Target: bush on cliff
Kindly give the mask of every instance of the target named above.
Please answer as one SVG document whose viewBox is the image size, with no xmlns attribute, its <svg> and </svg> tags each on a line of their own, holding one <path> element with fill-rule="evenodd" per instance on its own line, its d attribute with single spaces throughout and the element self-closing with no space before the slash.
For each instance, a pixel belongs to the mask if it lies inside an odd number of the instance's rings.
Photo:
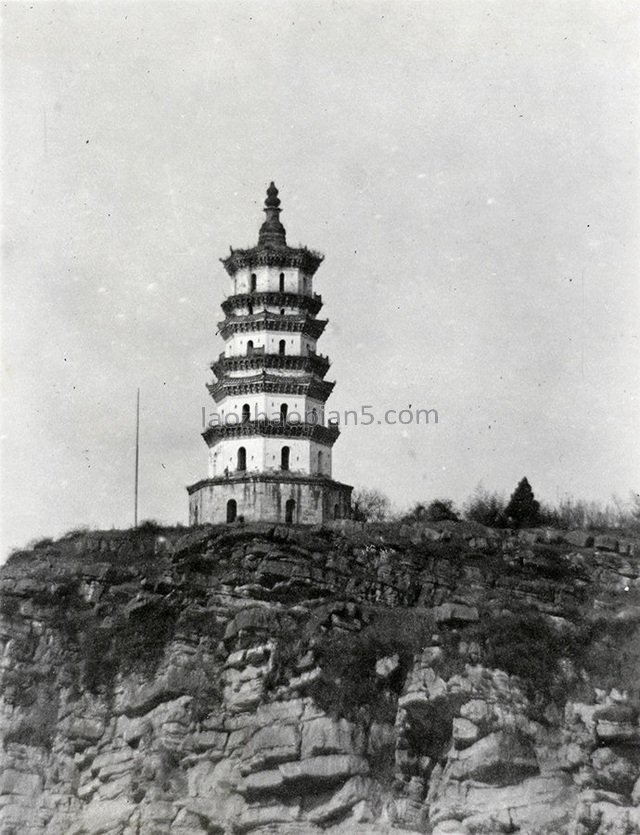
<svg viewBox="0 0 640 835">
<path fill-rule="evenodd" d="M 640 668 L 640 623 L 636 620 L 624 620 L 614 621 L 604 618 L 599 618 L 582 629 L 584 635 L 578 662 L 594 686 L 606 690 L 613 688 L 620 690 L 626 690 L 633 699 L 640 700 L 640 680 L 637 673 Z"/>
<path fill-rule="evenodd" d="M 137 669 L 152 673 L 163 658 L 166 646 L 174 632 L 176 613 L 164 603 L 142 609 L 129 618 L 122 610 L 115 612 L 113 617 L 91 621 L 80 638 L 84 660 L 84 683 L 90 691 L 94 692 L 101 686 L 111 687 L 119 671 L 128 672 Z"/>
<path fill-rule="evenodd" d="M 478 629 L 478 635 L 484 647 L 484 664 L 489 667 L 500 669 L 521 679 L 530 698 L 541 704 L 553 698 L 563 702 L 566 697 L 567 685 L 562 676 L 561 660 L 568 655 L 574 654 L 580 641 L 576 636 L 559 632 L 542 614 L 532 611 L 515 614 L 509 613 L 481 619 Z"/>
<path fill-rule="evenodd" d="M 427 505 L 418 502 L 407 515 L 403 517 L 402 522 L 429 522 L 452 521 L 459 521 L 459 515 L 455 509 L 452 499 L 435 499 Z"/>
<path fill-rule="evenodd" d="M 495 492 L 492 493 L 483 488 L 482 485 L 478 485 L 472 497 L 465 505 L 463 510 L 464 518 L 469 521 L 473 521 L 489 527 L 504 527 L 506 523 L 505 508 L 505 502 L 503 498 Z"/>
<path fill-rule="evenodd" d="M 316 647 L 317 658 L 322 671 L 322 678 L 314 684 L 310 692 L 318 705 L 330 714 L 351 719 L 362 718 L 394 722 L 397 706 L 397 699 L 415 654 L 428 644 L 434 625 L 431 615 L 424 611 L 407 609 L 402 610 L 380 609 L 372 615 L 370 622 L 359 632 L 346 632 L 334 630 L 323 635 Z M 400 657 L 398 669 L 388 679 L 381 681 L 376 674 L 376 663 L 379 659 L 396 654 Z"/>
</svg>

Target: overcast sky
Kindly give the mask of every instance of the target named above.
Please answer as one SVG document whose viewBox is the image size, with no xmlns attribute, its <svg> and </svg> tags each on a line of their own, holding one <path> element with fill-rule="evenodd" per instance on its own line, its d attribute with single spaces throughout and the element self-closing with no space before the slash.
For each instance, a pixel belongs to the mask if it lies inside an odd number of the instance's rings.
<svg viewBox="0 0 640 835">
<path fill-rule="evenodd" d="M 329 377 L 338 383 L 328 406 L 338 410 L 372 407 L 375 425 L 345 428 L 334 449 L 334 477 L 352 484 L 378 486 L 400 507 L 442 496 L 462 502 L 478 484 L 507 493 L 526 474 L 539 498 L 551 501 L 568 494 L 601 501 L 640 488 L 638 201 L 639 6 L 633 2 L 357 2 L 233 3 L 9 3 L 3 8 L 3 549 L 82 525 L 123 528 L 132 522 L 136 387 L 142 388 L 140 516 L 170 523 L 187 520 L 187 485 L 206 475 L 207 449 L 200 436 L 202 407 L 210 412 L 208 362 L 223 349 L 215 328 L 229 280 L 218 261 L 230 248 L 255 244 L 266 185 L 273 178 L 280 190 L 289 242 L 317 248 L 327 256 L 315 279 L 330 323 L 318 347 L 333 359 Z M 385 410 L 409 407 L 438 409 L 439 425 L 377 425 Z"/>
</svg>

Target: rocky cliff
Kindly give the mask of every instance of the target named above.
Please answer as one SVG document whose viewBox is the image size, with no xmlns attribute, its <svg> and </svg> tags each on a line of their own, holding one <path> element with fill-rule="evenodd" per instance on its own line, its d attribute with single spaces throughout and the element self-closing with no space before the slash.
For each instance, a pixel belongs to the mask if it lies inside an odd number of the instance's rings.
<svg viewBox="0 0 640 835">
<path fill-rule="evenodd" d="M 640 727 L 638 722 L 640 651 L 640 548 L 629 540 L 545 531 L 497 532 L 461 524 L 360 527 L 347 523 L 333 529 L 205 528 L 75 534 L 14 555 L 3 569 L 0 824 L 1 835 L 273 833 L 399 833 L 628 835 L 640 832 Z"/>
</svg>

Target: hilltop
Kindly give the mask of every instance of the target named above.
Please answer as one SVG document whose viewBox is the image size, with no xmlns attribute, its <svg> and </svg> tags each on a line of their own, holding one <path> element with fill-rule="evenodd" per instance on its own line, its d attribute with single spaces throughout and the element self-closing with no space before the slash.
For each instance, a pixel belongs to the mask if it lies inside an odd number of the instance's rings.
<svg viewBox="0 0 640 835">
<path fill-rule="evenodd" d="M 87 834 L 216 833 L 423 832 L 474 835 L 501 833 L 597 835 L 640 831 L 640 542 L 607 534 L 545 530 L 496 530 L 469 523 L 361 525 L 346 521 L 329 527 L 215 526 L 76 533 L 14 554 L 2 569 L 1 832 Z"/>
</svg>

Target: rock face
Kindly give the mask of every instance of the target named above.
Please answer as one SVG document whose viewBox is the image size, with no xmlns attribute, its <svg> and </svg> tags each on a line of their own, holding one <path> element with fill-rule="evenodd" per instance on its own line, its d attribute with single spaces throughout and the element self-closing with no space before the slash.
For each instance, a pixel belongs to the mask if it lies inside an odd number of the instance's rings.
<svg viewBox="0 0 640 835">
<path fill-rule="evenodd" d="M 640 833 L 640 557 L 632 540 L 537 531 L 512 534 L 448 524 L 444 530 L 417 525 L 361 527 L 345 522 L 331 529 L 201 528 L 79 534 L 14 555 L 3 569 L 0 674 L 0 834 L 5 835 L 158 835 L 363 833 L 606 835 Z"/>
</svg>

